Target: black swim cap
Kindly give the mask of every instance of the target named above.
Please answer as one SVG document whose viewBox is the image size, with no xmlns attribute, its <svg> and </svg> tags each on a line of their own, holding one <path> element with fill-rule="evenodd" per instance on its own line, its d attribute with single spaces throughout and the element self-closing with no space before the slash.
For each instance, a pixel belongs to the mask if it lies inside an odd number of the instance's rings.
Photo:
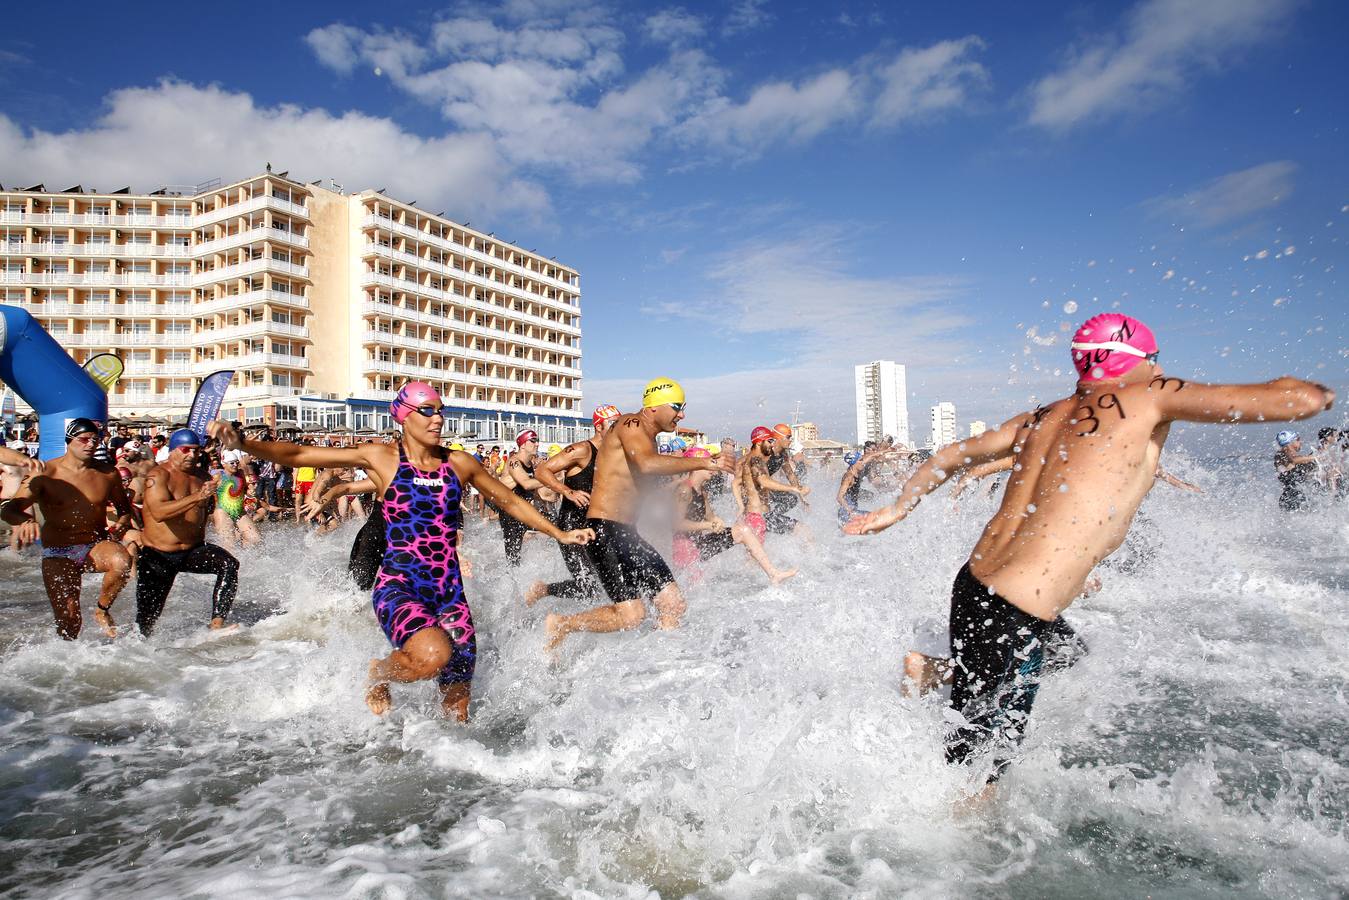
<svg viewBox="0 0 1349 900">
<path fill-rule="evenodd" d="M 65 431 L 65 440 L 68 444 L 75 437 L 81 434 L 89 432 L 102 433 L 102 424 L 86 417 L 78 417 L 71 420 L 67 425 Z"/>
</svg>

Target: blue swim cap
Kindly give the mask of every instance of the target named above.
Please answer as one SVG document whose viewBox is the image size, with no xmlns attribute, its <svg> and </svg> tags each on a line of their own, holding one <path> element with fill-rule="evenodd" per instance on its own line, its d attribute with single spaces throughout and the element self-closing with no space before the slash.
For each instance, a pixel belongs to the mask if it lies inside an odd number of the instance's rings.
<svg viewBox="0 0 1349 900">
<path fill-rule="evenodd" d="M 670 442 L 670 447 L 672 452 L 681 453 L 688 448 L 688 444 L 683 438 L 675 437 Z"/>
<path fill-rule="evenodd" d="M 189 446 L 201 448 L 203 442 L 198 434 L 192 430 L 187 428 L 183 428 L 174 431 L 170 436 L 167 445 L 170 450 L 174 450 L 180 447 Z"/>
<path fill-rule="evenodd" d="M 844 455 L 844 460 L 847 465 L 851 466 L 860 460 L 862 454 L 856 451 L 852 451 Z"/>
<path fill-rule="evenodd" d="M 1282 430 L 1276 435 L 1276 440 L 1279 447 L 1285 447 L 1294 442 L 1299 440 L 1299 436 L 1295 431 L 1287 430 Z"/>
</svg>

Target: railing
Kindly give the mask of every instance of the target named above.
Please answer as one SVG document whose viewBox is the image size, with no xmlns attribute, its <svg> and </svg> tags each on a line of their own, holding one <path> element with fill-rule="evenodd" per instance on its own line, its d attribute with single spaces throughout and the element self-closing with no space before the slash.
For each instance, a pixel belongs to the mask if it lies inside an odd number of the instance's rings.
<svg viewBox="0 0 1349 900">
<path fill-rule="evenodd" d="M 198 272 L 192 276 L 194 284 L 201 285 L 245 276 L 266 270 L 277 271 L 285 274 L 308 279 L 310 270 L 305 266 L 301 266 L 265 257 L 237 264 Z"/>
<path fill-rule="evenodd" d="M 204 211 L 194 216 L 191 220 L 193 227 L 200 227 L 227 218 L 244 215 L 267 208 L 308 219 L 309 211 L 307 207 L 270 196 L 258 196 L 242 202 Z"/>
<path fill-rule="evenodd" d="M 194 370 L 200 373 L 226 369 L 243 369 L 265 367 L 280 367 L 296 369 L 309 369 L 309 360 L 305 357 L 283 354 L 262 352 L 200 360 L 195 363 Z"/>
<path fill-rule="evenodd" d="M 203 256 L 247 244 L 270 239 L 308 248 L 309 244 L 308 238 L 284 230 L 262 226 L 249 229 L 245 231 L 196 244 L 191 248 L 193 256 Z"/>
<path fill-rule="evenodd" d="M 233 340 L 268 333 L 274 333 L 307 338 L 309 334 L 309 327 L 269 321 L 259 321 L 241 325 L 210 329 L 204 329 L 197 332 L 197 337 L 201 343 L 210 343 Z"/>
<path fill-rule="evenodd" d="M 148 363 L 133 360 L 125 361 L 124 376 L 135 376 L 192 375 L 195 366 L 190 362 Z"/>
<path fill-rule="evenodd" d="M 115 393 L 108 396 L 110 406 L 128 408 L 171 407 L 180 407 L 185 410 L 192 402 L 193 394 L 189 392 L 185 393 L 169 393 L 129 392 L 120 394 Z"/>
<path fill-rule="evenodd" d="M 445 301 L 503 318 L 516 319 L 560 332 L 573 333 L 579 337 L 582 332 L 579 326 L 563 325 L 562 323 L 520 311 L 501 308 L 482 301 L 448 291 L 423 285 L 381 273 L 367 271 L 362 276 L 362 284 L 376 284 Z"/>
<path fill-rule="evenodd" d="M 451 343 L 440 342 L 366 329 L 364 336 L 366 341 L 381 343 L 394 347 L 407 347 L 462 357 L 467 359 L 488 361 L 525 368 L 541 370 L 568 377 L 581 377 L 579 368 L 503 354 Z"/>
<path fill-rule="evenodd" d="M 190 317 L 195 312 L 190 304 L 117 303 L 94 301 L 75 303 L 48 301 L 40 304 L 31 302 L 21 304 L 36 317 L 65 317 L 80 318 L 84 317 L 101 318 L 115 317 L 124 318 L 135 318 L 170 317 L 177 318 Z"/>
<path fill-rule="evenodd" d="M 26 273 L 0 272 L 0 284 L 46 285 L 51 284 L 111 286 L 191 286 L 193 278 L 192 274 L 167 274 L 131 273 L 118 274 L 104 273 Z"/>
<path fill-rule="evenodd" d="M 201 315 L 238 308 L 248 307 L 266 302 L 306 308 L 310 306 L 308 298 L 303 295 L 273 290 L 256 290 L 219 298 L 198 302 L 192 306 L 192 315 Z"/>
<path fill-rule="evenodd" d="M 70 257 L 89 257 L 188 258 L 193 254 L 188 246 L 173 244 L 155 244 L 131 242 L 124 243 L 26 242 L 0 242 L 0 255 Z"/>
<path fill-rule="evenodd" d="M 516 413 L 528 415 L 576 418 L 578 414 L 576 410 L 476 400 L 462 397 L 442 398 L 449 404 L 480 410 L 486 413 Z M 362 399 L 377 400 L 393 400 L 397 395 L 396 391 L 383 391 L 364 387 L 358 394 Z"/>
<path fill-rule="evenodd" d="M 415 268 L 470 283 L 491 290 L 510 293 L 528 301 L 537 302 L 542 305 L 555 307 L 571 316 L 579 316 L 579 310 L 558 300 L 546 298 L 509 285 L 454 266 L 423 259 L 412 254 L 397 250 L 379 243 L 366 242 L 366 251 Z M 563 325 L 557 322 L 553 322 L 561 327 L 579 330 L 578 326 Z"/>
<path fill-rule="evenodd" d="M 414 375 L 471 386 L 503 388 L 514 391 L 529 390 L 538 393 L 580 397 L 582 391 L 578 388 L 566 388 L 533 382 L 527 382 L 477 375 L 470 373 L 377 360 L 367 360 L 362 363 L 362 371 L 404 375 Z"/>
<path fill-rule="evenodd" d="M 304 392 L 303 388 L 288 386 L 263 385 L 231 386 L 226 393 L 226 402 L 237 401 L 257 398 L 295 396 Z"/>
<path fill-rule="evenodd" d="M 117 349 L 130 346 L 160 346 L 175 347 L 192 346 L 196 337 L 190 333 L 136 333 L 90 332 L 75 333 L 52 331 L 52 336 L 61 346 L 91 347 L 109 349 Z"/>
<path fill-rule="evenodd" d="M 367 213 L 362 222 L 362 227 L 382 227 L 410 238 L 428 243 L 441 245 L 442 249 L 446 249 L 472 257 L 478 261 L 508 270 L 515 274 L 579 295 L 579 290 L 575 285 L 560 277 L 550 276 L 501 259 L 492 255 L 449 239 L 431 234 L 380 215 Z M 572 306 L 557 298 L 543 298 L 567 306 Z"/>
<path fill-rule="evenodd" d="M 184 230 L 193 227 L 193 217 L 189 214 L 174 216 L 116 215 L 54 213 L 28 213 L 0 212 L 0 225 L 29 225 L 38 226 L 65 225 L 72 226 L 169 228 L 177 230 Z"/>
<path fill-rule="evenodd" d="M 541 349 L 554 352 L 564 349 L 570 355 L 581 356 L 580 349 L 571 345 L 516 333 L 491 328 L 451 317 L 417 311 L 378 302 L 366 300 L 363 304 L 363 313 L 388 316 L 481 336 L 490 339 L 525 344 Z M 368 329 L 367 334 L 377 332 Z"/>
</svg>

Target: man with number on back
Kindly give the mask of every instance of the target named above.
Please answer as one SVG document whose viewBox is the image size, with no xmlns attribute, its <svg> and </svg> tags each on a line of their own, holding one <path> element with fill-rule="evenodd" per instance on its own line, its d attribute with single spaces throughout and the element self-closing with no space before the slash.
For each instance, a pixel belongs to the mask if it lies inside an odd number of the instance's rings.
<svg viewBox="0 0 1349 900">
<path fill-rule="evenodd" d="M 1202 385 L 1164 375 L 1159 365 L 1157 340 L 1144 324 L 1124 314 L 1107 313 L 1090 318 L 1075 334 L 1070 350 L 1080 377 L 1074 394 L 1029 413 L 1018 415 L 994 431 L 942 448 L 907 479 L 895 504 L 854 519 L 844 529 L 851 534 L 875 534 L 904 519 L 925 495 L 968 467 L 1014 455 L 1015 465 L 1001 504 L 953 584 L 950 612 L 951 653 L 954 672 L 951 708 L 964 718 L 947 740 L 946 756 L 949 763 L 966 763 L 991 752 L 992 768 L 979 799 L 989 796 L 1024 733 L 1045 661 L 1046 646 L 1065 628 L 1058 615 L 1082 592 L 1090 570 L 1122 544 L 1141 501 L 1154 483 L 1159 456 L 1173 422 L 1248 423 L 1305 419 L 1331 407 L 1335 394 L 1321 385 L 1288 377 L 1253 385 Z"/>
</svg>

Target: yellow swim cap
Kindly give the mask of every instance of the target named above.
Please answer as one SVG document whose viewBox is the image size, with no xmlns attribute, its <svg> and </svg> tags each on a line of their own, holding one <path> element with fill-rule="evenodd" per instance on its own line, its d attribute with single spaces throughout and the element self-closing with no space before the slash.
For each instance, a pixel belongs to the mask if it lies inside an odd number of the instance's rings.
<svg viewBox="0 0 1349 900">
<path fill-rule="evenodd" d="M 451 443 L 448 449 L 454 451 L 465 451 L 465 447 L 460 443 Z"/>
<path fill-rule="evenodd" d="M 681 385 L 669 378 L 661 377 L 653 380 L 648 383 L 643 393 L 643 408 L 650 408 L 672 403 L 685 403 L 685 395 Z"/>
<path fill-rule="evenodd" d="M 563 451 L 563 447 L 556 443 L 554 443 L 549 446 L 547 455 L 550 459 Z"/>
</svg>

